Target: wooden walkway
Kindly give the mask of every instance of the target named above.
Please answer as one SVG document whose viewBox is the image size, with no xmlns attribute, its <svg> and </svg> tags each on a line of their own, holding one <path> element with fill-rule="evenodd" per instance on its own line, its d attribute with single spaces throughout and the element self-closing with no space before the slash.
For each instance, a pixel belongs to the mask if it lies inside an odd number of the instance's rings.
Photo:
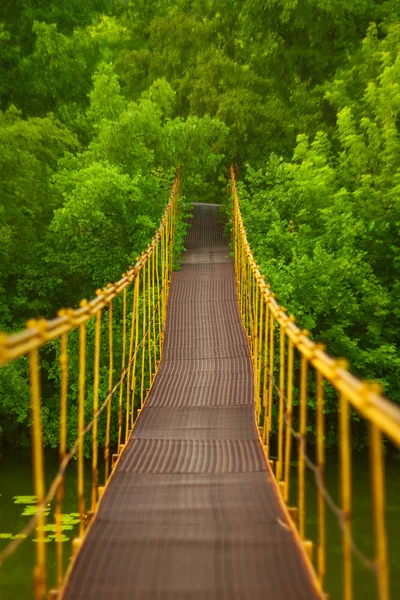
<svg viewBox="0 0 400 600">
<path fill-rule="evenodd" d="M 193 224 L 188 235 L 185 261 L 181 271 L 174 274 L 170 293 L 163 359 L 150 395 L 103 497 L 97 514 L 70 574 L 62 598 L 66 600 L 245 600 L 312 600 L 320 597 L 314 587 L 296 536 L 289 526 L 272 476 L 266 463 L 255 425 L 252 367 L 247 342 L 238 311 L 233 266 L 214 205 L 195 205 Z"/>
</svg>

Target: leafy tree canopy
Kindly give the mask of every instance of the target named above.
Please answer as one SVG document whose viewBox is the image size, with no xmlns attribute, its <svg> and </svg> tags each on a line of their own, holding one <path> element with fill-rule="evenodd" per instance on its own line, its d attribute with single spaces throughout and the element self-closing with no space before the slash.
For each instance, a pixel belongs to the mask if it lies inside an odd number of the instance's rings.
<svg viewBox="0 0 400 600">
<path fill-rule="evenodd" d="M 182 158 L 183 187 L 187 201 L 219 201 L 225 196 L 227 168 L 233 162 L 240 174 L 244 216 L 255 255 L 278 297 L 317 338 L 326 342 L 331 353 L 348 356 L 357 374 L 382 381 L 388 395 L 399 401 L 399 270 L 400 266 L 399 213 L 400 157 L 399 128 L 400 90 L 400 8 L 393 0 L 308 0 L 155 0 L 3 0 L 0 9 L 0 300 L 0 330 L 18 330 L 29 316 L 52 316 L 61 305 L 72 304 L 123 273 L 147 244 L 161 216 L 177 163 Z M 20 363 L 1 375 L 0 395 L 1 435 L 17 444 L 29 422 L 25 364 Z M 59 379 L 49 358 L 46 368 L 46 438 L 49 445 L 56 443 L 51 413 Z M 15 407 L 10 406 L 9 385 L 15 390 Z M 71 363 L 71 372 L 76 375 L 77 365 Z"/>
</svg>

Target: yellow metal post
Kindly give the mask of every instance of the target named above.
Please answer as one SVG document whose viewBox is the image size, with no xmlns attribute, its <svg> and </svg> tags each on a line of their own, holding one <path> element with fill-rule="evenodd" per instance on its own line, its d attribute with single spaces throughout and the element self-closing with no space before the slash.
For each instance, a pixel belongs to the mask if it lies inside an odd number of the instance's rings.
<svg viewBox="0 0 400 600">
<path fill-rule="evenodd" d="M 352 600 L 353 596 L 352 591 L 352 562 L 351 537 L 351 457 L 350 434 L 349 411 L 348 400 L 342 392 L 339 397 L 339 422 L 340 444 L 341 495 L 343 520 L 342 548 L 343 546 L 343 600 Z"/>
<path fill-rule="evenodd" d="M 288 355 L 287 378 L 287 396 L 286 419 L 285 453 L 285 461 L 284 480 L 285 484 L 284 491 L 284 499 L 287 504 L 289 502 L 290 482 L 291 451 L 292 430 L 293 392 L 293 377 L 294 361 L 293 342 L 289 337 L 288 346 Z"/>
<path fill-rule="evenodd" d="M 135 322 L 135 342 L 133 359 L 132 372 L 132 382 L 131 386 L 132 392 L 131 423 L 131 427 L 133 427 L 135 416 L 134 412 L 135 410 L 135 398 L 137 375 L 137 360 L 139 349 L 139 301 L 140 279 L 140 271 L 136 271 L 135 274 L 134 294 L 135 300 L 134 304 L 135 306 L 135 313 L 132 317 Z"/>
<path fill-rule="evenodd" d="M 95 336 L 94 378 L 93 397 L 93 414 L 92 443 L 92 477 L 91 510 L 93 513 L 96 508 L 97 499 L 98 477 L 98 418 L 97 414 L 99 407 L 99 389 L 100 367 L 101 326 L 102 311 L 98 311 L 96 315 Z"/>
<path fill-rule="evenodd" d="M 141 369 L 141 377 L 140 400 L 140 409 L 144 408 L 143 407 L 144 401 L 144 396 L 145 366 L 145 362 L 146 344 L 145 340 L 146 332 L 146 270 L 145 265 L 142 268 L 142 332 L 142 337 L 141 356 L 142 360 Z"/>
<path fill-rule="evenodd" d="M 45 496 L 43 446 L 42 437 L 41 412 L 40 381 L 39 353 L 37 347 L 30 352 L 30 375 L 31 397 L 33 462 L 34 487 L 38 509 L 38 514 L 36 536 L 36 564 L 34 571 L 35 600 L 44 600 L 46 593 L 46 561 L 45 532 L 45 511 L 44 502 Z M 35 326 L 34 321 L 31 325 Z"/>
<path fill-rule="evenodd" d="M 316 426 L 317 448 L 317 465 L 319 473 L 320 482 L 324 487 L 325 455 L 325 430 L 324 407 L 324 389 L 322 375 L 319 371 L 316 371 Z M 317 557 L 318 563 L 318 575 L 321 586 L 323 585 L 326 571 L 326 537 L 325 514 L 325 502 L 322 489 L 318 485 L 317 490 L 318 522 L 318 553 Z"/>
<path fill-rule="evenodd" d="M 272 427 L 272 420 L 273 398 L 274 376 L 274 329 L 275 331 L 274 318 L 271 311 L 270 320 L 270 328 L 269 351 L 269 377 L 268 398 L 267 419 L 266 442 L 267 453 L 269 457 L 270 449 L 270 434 Z"/>
<path fill-rule="evenodd" d="M 160 288 L 160 275 L 159 277 L 160 266 L 159 261 L 160 239 L 158 237 L 156 247 L 156 274 L 157 296 L 157 309 L 158 331 L 158 341 L 159 355 L 159 359 L 161 359 L 161 350 L 162 352 L 161 344 L 162 322 L 161 304 L 160 293 L 161 293 Z"/>
<path fill-rule="evenodd" d="M 305 512 L 306 508 L 305 489 L 305 464 L 306 442 L 307 420 L 307 383 L 308 363 L 306 358 L 302 355 L 301 359 L 300 376 L 300 424 L 299 433 L 298 456 L 298 507 L 299 511 L 298 515 L 299 521 L 299 533 L 302 540 L 305 540 Z"/>
<path fill-rule="evenodd" d="M 109 357 L 108 366 L 108 397 L 106 423 L 106 436 L 104 453 L 105 465 L 105 484 L 107 484 L 110 468 L 110 438 L 111 416 L 112 389 L 113 387 L 113 325 L 112 304 L 111 300 L 108 306 L 108 359 Z"/>
<path fill-rule="evenodd" d="M 61 465 L 65 457 L 66 451 L 67 423 L 67 404 L 68 382 L 68 336 L 65 332 L 60 338 L 60 413 L 59 436 L 59 464 Z M 57 542 L 57 583 L 58 589 L 61 589 L 63 577 L 63 552 L 62 529 L 62 508 L 64 493 L 64 475 L 61 481 L 57 488 L 55 517 Z"/>
<path fill-rule="evenodd" d="M 257 386 L 256 395 L 258 411 L 258 417 L 257 424 L 260 425 L 261 410 L 262 390 L 261 374 L 263 371 L 262 367 L 263 355 L 263 348 L 264 334 L 263 330 L 264 320 L 264 291 L 263 287 L 259 287 L 259 301 L 260 305 L 259 316 L 259 340 L 257 362 Z"/>
<path fill-rule="evenodd" d="M 154 362 L 154 372 L 156 371 L 157 363 L 157 355 L 156 332 L 156 308 L 155 285 L 155 260 L 156 248 L 157 247 L 153 246 L 151 257 L 152 261 L 151 266 L 152 264 L 152 312 L 151 310 L 153 325 L 153 337 L 152 344 L 153 342 Z"/>
<path fill-rule="evenodd" d="M 253 337 L 254 341 L 253 346 L 253 358 L 254 380 L 254 400 L 256 408 L 257 420 L 258 423 L 259 415 L 258 392 L 258 383 L 259 377 L 258 364 L 259 342 L 259 326 L 258 295 L 259 291 L 258 286 L 254 290 L 254 298 L 253 302 L 254 308 L 254 328 Z"/>
<path fill-rule="evenodd" d="M 131 319 L 131 323 L 129 343 L 128 362 L 127 366 L 126 399 L 125 428 L 125 443 L 128 441 L 129 429 L 131 421 L 131 393 L 132 389 L 131 384 L 131 373 L 133 379 L 135 375 L 132 369 L 133 356 L 135 337 L 135 327 L 136 323 L 135 319 L 136 289 L 135 290 L 135 283 L 132 287 L 132 296 Z"/>
<path fill-rule="evenodd" d="M 375 536 L 375 543 L 376 555 L 375 559 L 376 567 L 377 591 L 380 600 L 389 600 L 390 596 L 389 585 L 387 539 L 385 523 L 385 487 L 384 462 L 382 448 L 382 437 L 377 425 L 372 423 L 369 428 L 370 440 L 370 454 L 371 476 Z"/>
<path fill-rule="evenodd" d="M 118 416 L 118 454 L 120 453 L 122 441 L 122 416 L 123 408 L 122 410 L 123 396 L 124 387 L 123 384 L 125 371 L 126 351 L 126 336 L 127 314 L 127 303 L 126 288 L 124 288 L 122 298 L 123 306 L 122 329 L 122 359 L 120 379 L 119 395 Z"/>
<path fill-rule="evenodd" d="M 149 254 L 147 258 L 147 273 L 148 293 L 147 297 L 148 319 L 147 331 L 148 351 L 149 387 L 151 387 L 152 383 L 152 359 L 151 336 L 152 323 L 151 310 L 151 261 L 151 254 Z"/>
<path fill-rule="evenodd" d="M 79 353 L 79 389 L 78 412 L 78 495 L 79 529 L 79 535 L 82 539 L 85 529 L 85 509 L 84 486 L 84 431 L 85 409 L 85 397 L 86 375 L 86 323 L 80 324 Z"/>
<path fill-rule="evenodd" d="M 284 399 L 285 393 L 284 383 L 285 379 L 285 331 L 282 325 L 280 327 L 280 346 L 279 369 L 279 405 L 278 428 L 278 457 L 276 474 L 278 481 L 282 481 L 283 459 L 283 446 L 284 424 L 284 415 L 285 403 Z"/>
</svg>

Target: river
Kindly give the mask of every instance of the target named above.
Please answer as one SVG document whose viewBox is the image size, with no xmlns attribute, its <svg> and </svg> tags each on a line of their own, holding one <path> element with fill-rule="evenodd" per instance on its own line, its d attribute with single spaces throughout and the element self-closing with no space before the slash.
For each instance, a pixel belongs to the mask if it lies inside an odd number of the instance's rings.
<svg viewBox="0 0 400 600">
<path fill-rule="evenodd" d="M 32 494 L 31 468 L 29 451 L 7 451 L 3 449 L 0 458 L 0 549 L 9 542 L 9 536 L 17 534 L 27 522 L 30 517 L 22 515 L 31 504 L 26 502 Z M 387 492 L 387 523 L 390 545 L 391 594 L 393 600 L 400 598 L 400 460 L 387 460 L 386 468 Z M 353 462 L 353 528 L 355 541 L 362 551 L 371 556 L 373 548 L 373 528 L 370 501 L 370 488 L 368 463 L 365 459 L 357 458 Z M 32 567 L 34 559 L 34 544 L 31 537 L 25 540 L 12 558 L 8 559 L 0 571 L 0 600 L 32 600 Z M 342 600 L 341 585 L 341 536 L 336 517 L 327 508 L 327 537 L 328 565 L 325 589 L 330 595 L 330 600 Z M 65 532 L 64 554 L 69 554 L 71 541 L 77 532 L 75 491 L 76 487 L 76 464 L 74 460 L 67 474 L 66 492 L 63 512 L 70 516 L 71 528 Z M 378 598 L 373 575 L 354 557 L 354 600 L 372 600 Z M 307 481 L 307 535 L 315 539 L 317 522 L 316 513 L 316 494 L 311 473 Z M 326 486 L 336 502 L 339 496 L 338 465 L 337 456 L 328 454 L 326 474 Z M 56 569 L 56 542 L 49 537 L 55 532 L 48 532 L 49 540 L 46 547 L 48 552 L 49 580 L 54 584 Z M 46 461 L 48 484 L 55 473 L 57 468 L 57 457 L 55 453 L 46 452 Z M 87 476 L 86 497 L 90 497 L 90 480 Z M 86 468 L 89 476 L 91 466 L 87 463 Z M 51 518 L 52 507 L 50 507 L 49 523 L 53 522 Z M 297 469 L 294 464 L 293 473 Z"/>
</svg>

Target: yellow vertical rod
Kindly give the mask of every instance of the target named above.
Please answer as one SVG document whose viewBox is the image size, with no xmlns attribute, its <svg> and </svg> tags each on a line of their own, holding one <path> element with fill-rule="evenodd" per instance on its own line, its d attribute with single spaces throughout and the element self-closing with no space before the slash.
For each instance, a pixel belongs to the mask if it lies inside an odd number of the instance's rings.
<svg viewBox="0 0 400 600">
<path fill-rule="evenodd" d="M 248 325 L 248 334 L 250 337 L 251 347 L 253 342 L 252 335 L 252 312 L 251 295 L 250 272 L 250 268 L 249 259 L 246 255 L 246 277 L 247 299 L 247 308 L 246 313 L 247 311 Z"/>
<path fill-rule="evenodd" d="M 126 322 L 127 312 L 126 291 L 126 287 L 123 290 L 123 311 L 122 334 L 122 361 L 121 365 L 120 386 L 119 398 L 118 413 L 118 455 L 120 452 L 121 447 L 122 429 L 122 410 L 123 394 L 124 388 L 123 384 L 125 372 L 126 348 Z"/>
<path fill-rule="evenodd" d="M 243 247 L 243 321 L 247 336 L 248 334 L 248 320 L 247 299 L 247 265 L 244 247 L 244 244 Z"/>
<path fill-rule="evenodd" d="M 324 390 L 322 374 L 316 370 L 316 419 L 317 441 L 317 465 L 321 482 L 324 485 L 325 457 L 325 430 L 324 407 Z M 318 485 L 317 490 L 318 522 L 318 574 L 321 587 L 323 586 L 326 570 L 326 528 L 325 503 L 322 491 Z"/>
<path fill-rule="evenodd" d="M 152 327 L 151 318 L 151 262 L 151 252 L 147 259 L 147 272 L 148 294 L 148 301 L 147 305 L 148 309 L 148 323 L 147 330 L 148 352 L 148 356 L 149 378 L 149 388 L 152 384 L 152 359 L 151 336 L 151 331 Z"/>
<path fill-rule="evenodd" d="M 236 269 L 237 267 L 236 274 L 238 285 L 240 282 L 240 248 L 239 227 L 239 219 L 236 204 L 234 206 L 236 222 L 236 228 L 235 232 L 236 240 L 236 251 L 237 255 L 236 260 Z"/>
<path fill-rule="evenodd" d="M 248 328 L 248 333 L 250 337 L 251 351 L 252 351 L 254 346 L 253 339 L 253 330 L 252 307 L 252 297 L 251 290 L 252 292 L 251 277 L 251 268 L 249 258 L 247 255 L 247 272 L 246 276 L 247 280 L 247 296 L 248 304 L 247 308 L 249 321 Z"/>
<path fill-rule="evenodd" d="M 243 273 L 242 250 L 242 244 L 241 237 L 239 237 L 239 231 L 238 233 L 238 278 L 239 282 L 238 285 L 239 299 L 239 303 L 240 313 L 243 320 Z"/>
<path fill-rule="evenodd" d="M 32 427 L 33 465 L 34 485 L 34 489 L 38 506 L 42 506 L 45 498 L 44 466 L 41 415 L 40 369 L 39 364 L 39 354 L 38 349 L 34 349 L 29 353 L 30 375 L 31 401 Z M 45 530 L 44 532 L 46 518 L 43 508 L 38 514 L 36 534 L 36 563 L 34 571 L 35 600 L 44 600 L 46 595 L 46 561 Z"/>
<path fill-rule="evenodd" d="M 241 249 L 242 255 L 242 315 L 245 328 L 248 334 L 247 327 L 247 281 L 246 276 L 247 268 L 244 241 L 242 237 Z"/>
<path fill-rule="evenodd" d="M 242 237 L 240 243 L 241 262 L 241 266 L 240 270 L 241 272 L 241 276 L 242 284 L 241 282 L 242 294 L 242 317 L 245 328 L 248 326 L 246 321 L 247 317 L 247 312 L 246 307 L 247 309 L 246 292 L 246 257 L 244 249 L 244 242 Z"/>
<path fill-rule="evenodd" d="M 257 343 L 257 320 L 258 316 L 257 307 L 257 285 L 255 277 L 255 271 L 253 266 L 251 276 L 252 289 L 253 301 L 253 311 L 252 309 L 253 317 L 253 332 L 254 344 L 254 348 L 256 351 Z"/>
<path fill-rule="evenodd" d="M 243 241 L 241 237 L 240 244 L 240 288 L 241 296 L 240 307 L 243 323 L 245 327 L 245 296 L 244 298 L 245 291 L 244 272 L 243 247 Z"/>
<path fill-rule="evenodd" d="M 254 286 L 253 269 L 252 264 L 249 264 L 249 275 L 250 297 L 250 305 L 251 325 L 251 329 L 250 333 L 252 342 L 253 360 L 254 363 L 255 334 L 255 313 L 254 290 Z"/>
<path fill-rule="evenodd" d="M 235 262 L 236 289 L 239 290 L 239 247 L 238 226 L 237 215 L 235 203 L 233 194 L 232 197 L 232 210 L 234 215 L 235 223 L 235 227 L 233 231 L 234 239 Z"/>
<path fill-rule="evenodd" d="M 253 292 L 253 321 L 255 344 L 255 349 L 257 345 L 257 330 L 258 318 L 257 295 L 258 287 L 256 277 L 256 271 L 255 266 L 253 264 L 251 277 Z"/>
<path fill-rule="evenodd" d="M 389 600 L 390 596 L 389 585 L 387 538 L 385 520 L 385 483 L 384 464 L 382 448 L 382 436 L 376 424 L 370 423 L 369 427 L 370 441 L 370 453 L 371 479 L 373 502 L 373 509 L 375 537 L 375 550 L 376 554 L 375 559 L 376 564 L 377 592 L 380 600 Z"/>
<path fill-rule="evenodd" d="M 78 473 L 78 495 L 79 529 L 79 535 L 81 539 L 83 535 L 85 527 L 85 509 L 84 486 L 84 432 L 85 410 L 85 396 L 86 374 L 86 323 L 80 324 L 79 353 L 79 365 L 78 420 L 78 463 L 77 467 Z"/>
<path fill-rule="evenodd" d="M 175 222 L 175 208 L 176 192 L 174 192 L 174 201 L 172 205 L 172 209 L 170 219 L 171 217 L 170 239 L 170 267 L 169 280 L 171 280 L 173 270 L 174 252 L 173 242 L 174 238 Z"/>
<path fill-rule="evenodd" d="M 299 532 L 301 539 L 305 540 L 305 512 L 306 508 L 305 489 L 305 464 L 306 442 L 307 420 L 307 385 L 308 363 L 306 357 L 302 356 L 301 358 L 300 375 L 300 417 L 299 432 L 298 455 L 298 508 Z"/>
<path fill-rule="evenodd" d="M 285 331 L 282 325 L 280 327 L 280 347 L 279 370 L 279 406 L 278 429 L 278 456 L 277 469 L 276 473 L 278 481 L 282 481 L 283 463 L 283 446 L 284 424 L 285 400 L 285 389 L 284 385 L 285 379 Z"/>
<path fill-rule="evenodd" d="M 240 313 L 242 317 L 242 307 L 241 288 L 242 284 L 241 271 L 241 253 L 240 240 L 238 237 L 237 248 L 237 254 L 238 252 L 237 261 L 237 274 L 236 272 L 237 280 L 237 288 L 239 307 Z"/>
<path fill-rule="evenodd" d="M 65 457 L 66 451 L 67 417 L 68 370 L 68 337 L 66 333 L 61 335 L 60 340 L 60 421 L 59 428 L 60 432 L 59 437 L 59 464 L 61 465 Z M 56 501 L 56 509 L 55 514 L 57 541 L 57 588 L 61 589 L 63 578 L 63 553 L 62 530 L 62 508 L 64 493 L 64 484 L 65 480 L 63 475 L 62 480 L 57 488 Z"/>
<path fill-rule="evenodd" d="M 256 277 L 256 271 L 254 266 L 252 275 L 253 289 L 253 302 L 254 308 L 253 312 L 254 318 L 254 329 L 255 345 L 255 349 L 257 348 L 258 344 L 258 288 L 258 283 Z"/>
<path fill-rule="evenodd" d="M 288 346 L 288 355 L 287 378 L 287 396 L 286 419 L 285 453 L 285 462 L 284 479 L 285 483 L 284 488 L 284 499 L 287 504 L 289 502 L 290 480 L 291 449 L 293 408 L 293 367 L 294 361 L 293 342 L 289 337 Z"/>
<path fill-rule="evenodd" d="M 135 288 L 135 284 L 132 287 L 132 298 L 131 319 L 131 323 L 129 343 L 129 348 L 127 370 L 126 399 L 125 428 L 125 443 L 127 442 L 129 433 L 129 428 L 131 420 L 131 372 L 134 379 L 135 374 L 132 368 L 134 340 L 135 340 L 135 307 L 136 301 Z"/>
<path fill-rule="evenodd" d="M 265 318 L 264 341 L 264 348 L 263 367 L 264 371 L 263 376 L 263 386 L 262 399 L 264 411 L 263 434 L 263 443 L 266 444 L 266 437 L 268 422 L 268 384 L 269 380 L 268 376 L 269 354 L 269 337 L 270 333 L 269 326 L 270 311 L 268 302 L 264 294 L 265 308 Z"/>
<path fill-rule="evenodd" d="M 144 402 L 144 390 L 145 368 L 146 336 L 146 263 L 144 263 L 142 269 L 142 327 L 142 364 L 141 379 L 140 402 L 140 409 L 142 409 Z"/>
<path fill-rule="evenodd" d="M 247 258 L 245 254 L 245 249 L 243 250 L 244 256 L 243 278 L 244 282 L 244 313 L 245 325 L 247 336 L 249 333 L 249 328 L 248 299 L 248 271 Z"/>
<path fill-rule="evenodd" d="M 341 497 L 343 517 L 343 532 L 342 536 L 343 556 L 343 600 L 352 600 L 352 557 L 351 542 L 350 538 L 351 534 L 351 455 L 350 436 L 349 407 L 348 400 L 342 392 L 339 397 L 339 419 L 340 441 L 341 492 Z"/>
<path fill-rule="evenodd" d="M 160 288 L 161 298 L 161 313 L 160 317 L 161 321 L 161 349 L 163 345 L 164 314 L 164 232 L 165 226 L 163 222 L 160 237 L 160 269 L 161 279 L 160 283 L 161 289 Z"/>
<path fill-rule="evenodd" d="M 140 270 L 135 272 L 136 276 L 135 277 L 134 291 L 135 301 L 135 313 L 134 317 L 135 323 L 135 345 L 133 358 L 132 373 L 132 382 L 131 386 L 132 392 L 131 425 L 132 429 L 134 423 L 135 417 L 135 398 L 136 384 L 137 360 L 139 349 L 139 300 L 140 278 Z"/>
<path fill-rule="evenodd" d="M 243 237 L 241 240 L 241 268 L 242 290 L 242 316 L 244 323 L 245 328 L 247 333 L 247 291 L 246 268 L 247 270 L 244 242 Z"/>
<path fill-rule="evenodd" d="M 239 239 L 238 244 L 238 278 L 239 282 L 238 285 L 239 299 L 239 303 L 240 313 L 243 320 L 243 273 L 242 254 L 242 250 L 241 239 Z"/>
<path fill-rule="evenodd" d="M 157 354 L 156 333 L 156 312 L 155 307 L 156 309 L 155 292 L 155 270 L 156 248 L 154 244 L 152 252 L 152 308 L 153 332 L 153 340 L 154 362 L 154 372 L 156 371 L 157 363 Z"/>
<path fill-rule="evenodd" d="M 271 309 L 270 314 L 270 329 L 269 352 L 269 373 L 268 380 L 269 378 L 268 396 L 267 419 L 266 440 L 266 444 L 267 454 L 269 457 L 270 447 L 270 434 L 272 427 L 272 413 L 273 399 L 274 377 L 274 317 Z"/>
<path fill-rule="evenodd" d="M 156 247 L 156 273 L 157 295 L 157 306 L 158 328 L 158 339 L 159 355 L 159 359 L 161 359 L 161 343 L 162 323 L 161 319 L 162 319 L 161 309 L 160 294 L 160 282 L 159 271 L 160 267 L 159 260 L 159 253 L 160 239 L 158 237 Z"/>
<path fill-rule="evenodd" d="M 259 416 L 258 393 L 258 381 L 259 377 L 258 368 L 258 362 L 259 340 L 259 332 L 258 328 L 259 326 L 258 303 L 258 292 L 259 288 L 256 282 L 256 286 L 254 296 L 254 311 L 255 315 L 254 322 L 254 348 L 253 357 L 254 379 L 254 399 L 256 408 L 257 418 L 258 420 Z"/>
<path fill-rule="evenodd" d="M 97 499 L 98 475 L 98 418 L 97 414 L 99 406 L 99 388 L 100 366 L 101 325 L 102 312 L 100 309 L 96 314 L 95 337 L 94 375 L 93 400 L 93 419 L 94 419 L 92 431 L 92 479 L 91 502 L 91 509 L 94 513 L 96 507 Z"/>
<path fill-rule="evenodd" d="M 172 273 L 172 266 L 173 268 L 172 261 L 172 229 L 173 225 L 172 218 L 172 213 L 171 210 L 168 216 L 168 270 L 167 275 L 168 273 L 167 282 L 168 280 L 167 291 L 167 300 L 169 294 L 170 284 Z"/>
<path fill-rule="evenodd" d="M 175 198 L 174 219 L 173 241 L 173 252 L 172 271 L 172 273 L 174 268 L 175 250 L 175 239 L 176 229 L 178 221 L 179 200 L 180 182 L 180 174 L 178 177 L 176 190 L 175 191 Z"/>
<path fill-rule="evenodd" d="M 167 317 L 167 308 L 168 286 L 168 216 L 166 222 L 164 231 L 165 235 L 165 243 L 164 266 L 164 329 Z"/>
<path fill-rule="evenodd" d="M 255 281 L 254 264 L 251 265 L 250 274 L 251 300 L 252 327 L 253 352 L 254 354 L 257 342 L 256 335 L 256 304 L 255 295 L 256 297 L 255 290 Z"/>
<path fill-rule="evenodd" d="M 232 187 L 232 221 L 233 225 L 232 232 L 233 230 L 234 253 L 234 261 L 235 269 L 236 283 L 238 280 L 238 237 L 237 232 L 238 222 L 234 192 L 234 184 L 233 179 L 231 179 Z"/>
<path fill-rule="evenodd" d="M 168 224 L 169 222 L 168 231 L 168 282 L 170 282 L 171 275 L 172 269 L 172 240 L 173 218 L 173 201 L 172 201 L 170 210 L 168 216 Z"/>
<path fill-rule="evenodd" d="M 111 408 L 112 396 L 111 396 L 113 385 L 113 324 L 112 305 L 112 301 L 110 301 L 108 309 L 108 345 L 109 357 L 108 366 L 108 396 L 106 426 L 106 436 L 104 453 L 105 465 L 105 484 L 107 483 L 110 469 L 110 438 L 111 416 Z"/>
<path fill-rule="evenodd" d="M 169 240 L 170 216 L 168 212 L 166 221 L 165 234 L 166 239 L 165 242 L 166 246 L 165 247 L 165 318 L 166 316 L 166 309 L 168 293 L 169 283 Z"/>
<path fill-rule="evenodd" d="M 170 266 L 170 279 L 172 274 L 173 268 L 173 246 L 174 224 L 175 206 L 176 190 L 174 190 L 173 201 L 171 205 L 171 208 L 169 216 L 170 220 L 170 228 L 169 232 L 170 236 L 169 240 L 170 256 L 169 264 Z"/>
<path fill-rule="evenodd" d="M 264 312 L 264 292 L 263 288 L 259 287 L 259 300 L 260 304 L 259 319 L 259 344 L 257 361 L 258 365 L 258 378 L 257 391 L 258 413 L 258 425 L 260 424 L 261 410 L 261 398 L 262 394 L 261 385 L 261 374 L 263 370 L 262 368 L 263 346 L 264 334 L 263 336 Z"/>
<path fill-rule="evenodd" d="M 163 332 L 165 331 L 166 315 L 166 309 L 167 287 L 167 274 L 166 276 L 167 270 L 167 218 L 163 230 L 163 234 L 162 238 L 163 244 L 162 269 L 162 280 L 163 302 Z"/>
</svg>

